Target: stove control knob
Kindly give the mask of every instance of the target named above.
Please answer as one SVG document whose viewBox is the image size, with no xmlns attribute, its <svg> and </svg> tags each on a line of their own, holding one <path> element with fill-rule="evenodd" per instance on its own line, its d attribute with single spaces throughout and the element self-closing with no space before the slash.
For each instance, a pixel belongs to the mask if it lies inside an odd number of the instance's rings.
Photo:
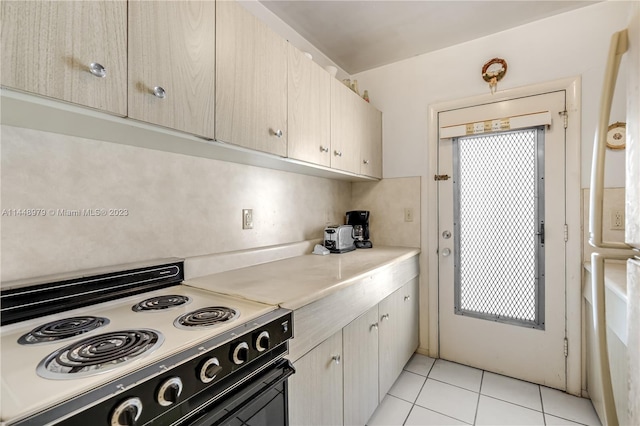
<svg viewBox="0 0 640 426">
<path fill-rule="evenodd" d="M 255 347 L 258 352 L 262 352 L 268 349 L 269 349 L 270 337 L 269 332 L 265 330 L 265 331 L 260 332 L 256 338 L 255 343 Z"/>
<path fill-rule="evenodd" d="M 162 406 L 169 406 L 177 402 L 181 393 L 183 389 L 183 383 L 179 377 L 172 377 L 163 382 L 159 388 L 157 394 L 157 399 L 158 403 Z"/>
<path fill-rule="evenodd" d="M 222 370 L 222 368 L 219 364 L 217 357 L 213 357 L 208 359 L 201 365 L 199 377 L 203 383 L 209 383 L 215 379 Z"/>
<path fill-rule="evenodd" d="M 111 426 L 135 426 L 142 412 L 142 403 L 140 399 L 136 397 L 132 397 L 125 400 L 118 405 L 114 410 L 111 416 Z"/>
<path fill-rule="evenodd" d="M 242 364 L 248 360 L 248 352 L 249 348 L 247 342 L 239 342 L 235 347 L 232 353 L 232 361 L 237 365 Z"/>
</svg>

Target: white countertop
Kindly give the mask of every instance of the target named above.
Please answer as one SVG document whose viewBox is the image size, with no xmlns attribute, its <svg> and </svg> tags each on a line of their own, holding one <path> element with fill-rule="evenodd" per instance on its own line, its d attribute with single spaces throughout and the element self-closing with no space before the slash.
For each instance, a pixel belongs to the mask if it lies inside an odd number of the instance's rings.
<svg viewBox="0 0 640 426">
<path fill-rule="evenodd" d="M 205 276 L 188 280 L 183 283 L 187 285 L 272 305 L 278 305 L 285 308 L 294 310 L 327 296 L 365 277 L 374 270 L 386 267 L 419 254 L 420 250 L 416 248 L 394 247 L 381 246 L 370 249 L 361 249 L 341 254 L 317 255 L 309 254 Z"/>
</svg>

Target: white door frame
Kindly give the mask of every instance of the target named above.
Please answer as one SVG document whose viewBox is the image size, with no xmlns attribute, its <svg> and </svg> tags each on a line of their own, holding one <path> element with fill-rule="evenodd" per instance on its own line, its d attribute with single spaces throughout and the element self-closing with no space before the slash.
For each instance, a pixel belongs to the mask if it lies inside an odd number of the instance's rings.
<svg viewBox="0 0 640 426">
<path fill-rule="evenodd" d="M 434 104 L 429 106 L 428 117 L 428 172 L 421 187 L 421 205 L 423 227 L 421 237 L 426 274 L 428 278 L 428 354 L 433 357 L 438 357 L 439 352 L 438 319 L 438 222 L 437 185 L 433 177 L 437 174 L 438 144 L 438 112 L 452 109 L 468 107 L 566 89 L 566 96 L 568 120 L 566 131 L 566 158 L 573 161 L 566 163 L 566 213 L 569 237 L 566 246 L 566 277 L 567 287 L 566 302 L 567 330 L 566 334 L 569 342 L 566 370 L 567 374 L 567 392 L 581 396 L 582 380 L 582 247 L 581 212 L 581 77 L 577 77 L 564 79 L 497 92 L 493 95 L 489 94 Z M 551 117 L 554 121 L 558 120 L 563 121 L 564 117 Z M 422 319 L 421 324 L 427 323 Z"/>
</svg>

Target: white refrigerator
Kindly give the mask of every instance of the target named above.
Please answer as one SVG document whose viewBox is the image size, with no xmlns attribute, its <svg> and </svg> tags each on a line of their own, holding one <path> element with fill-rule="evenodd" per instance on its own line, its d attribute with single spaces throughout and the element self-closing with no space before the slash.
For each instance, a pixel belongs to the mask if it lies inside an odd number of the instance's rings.
<svg viewBox="0 0 640 426">
<path fill-rule="evenodd" d="M 590 195 L 589 242 L 593 247 L 621 249 L 620 254 L 610 255 L 595 252 L 592 256 L 592 304 L 600 372 L 605 415 L 601 422 L 606 425 L 616 426 L 621 423 L 640 426 L 640 5 L 636 1 L 632 8 L 628 27 L 612 36 L 602 93 L 599 119 L 594 143 Z M 606 140 L 612 101 L 619 68 L 623 55 L 626 62 L 626 80 L 627 86 L 626 101 L 626 198 L 625 243 L 609 242 L 602 239 L 604 175 L 604 158 L 606 151 Z M 628 387 L 628 418 L 618 419 L 614 403 L 606 341 L 604 271 L 604 259 L 627 260 L 627 316 L 629 376 Z"/>
</svg>

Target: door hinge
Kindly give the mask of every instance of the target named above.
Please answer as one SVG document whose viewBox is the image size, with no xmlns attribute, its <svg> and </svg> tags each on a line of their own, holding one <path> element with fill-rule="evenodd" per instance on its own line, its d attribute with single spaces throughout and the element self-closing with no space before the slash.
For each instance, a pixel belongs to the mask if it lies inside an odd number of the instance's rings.
<svg viewBox="0 0 640 426">
<path fill-rule="evenodd" d="M 558 114 L 563 117 L 563 124 L 565 129 L 567 129 L 568 125 L 568 111 L 566 110 L 558 112 L 560 113 Z"/>
<path fill-rule="evenodd" d="M 437 181 L 445 181 L 449 179 L 451 177 L 448 175 L 445 174 L 441 175 L 434 175 L 434 180 Z"/>
<path fill-rule="evenodd" d="M 564 341 L 564 354 L 565 358 L 568 357 L 568 340 L 565 336 Z"/>
<path fill-rule="evenodd" d="M 567 242 L 568 240 L 568 225 L 566 224 L 564 224 L 564 241 Z"/>
</svg>

